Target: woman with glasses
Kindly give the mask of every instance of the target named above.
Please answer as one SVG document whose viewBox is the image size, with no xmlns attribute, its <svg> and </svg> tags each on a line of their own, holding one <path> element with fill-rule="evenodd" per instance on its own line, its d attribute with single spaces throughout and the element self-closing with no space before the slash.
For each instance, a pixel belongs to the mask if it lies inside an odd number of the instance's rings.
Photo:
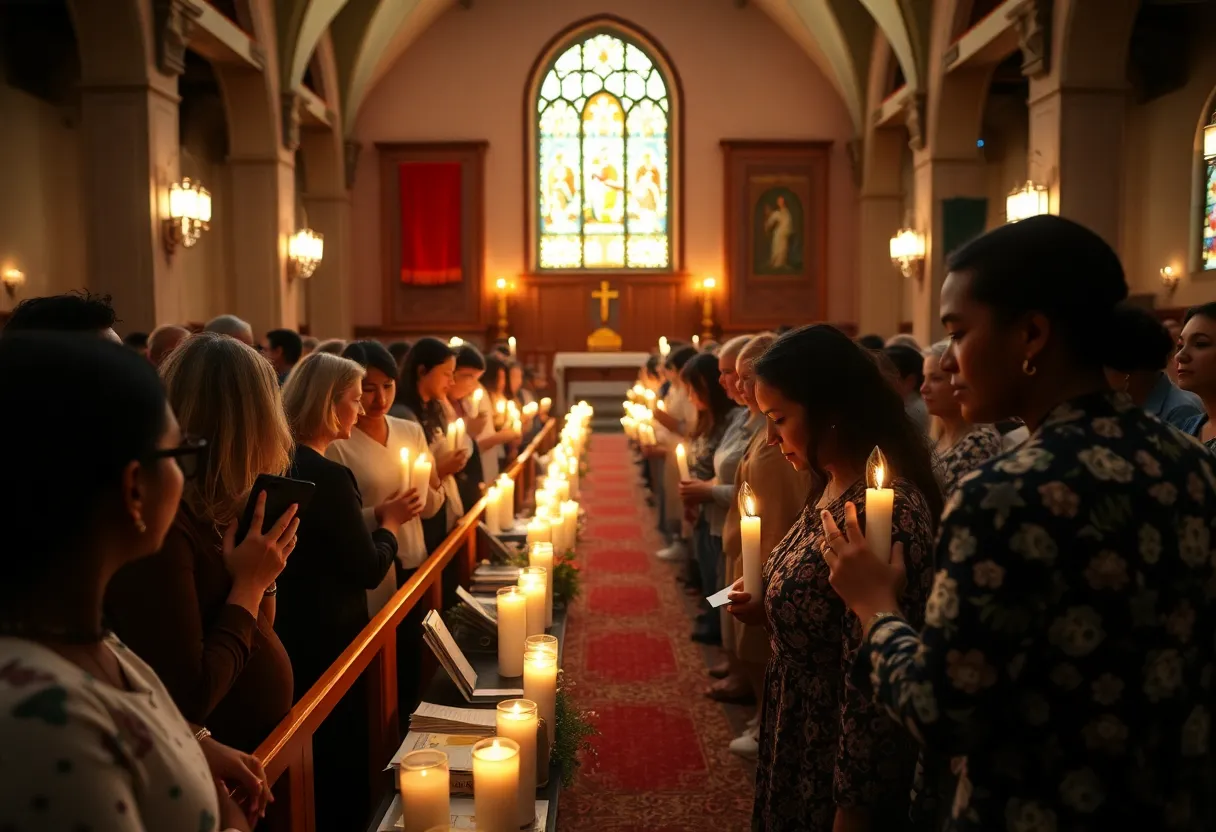
<svg viewBox="0 0 1216 832">
<path fill-rule="evenodd" d="M 258 474 L 284 474 L 293 445 L 280 400 L 277 378 L 268 362 L 247 345 L 228 337 L 204 332 L 185 341 L 162 365 L 161 374 L 172 406 L 185 433 L 207 439 L 207 452 L 199 455 L 197 473 L 186 483 L 181 506 L 158 554 L 130 565 L 115 576 L 106 597 L 106 613 L 116 633 L 157 671 L 187 720 L 210 729 L 223 742 L 249 752 L 272 731 L 292 706 L 292 671 L 288 657 L 273 628 L 276 580 L 296 542 L 295 506 L 275 520 L 266 534 L 256 519 L 243 541 L 235 541 L 236 526 Z"/>
<path fill-rule="evenodd" d="M 184 473 L 195 469 L 203 444 L 185 441 L 153 368 L 137 354 L 99 339 L 44 333 L 10 333 L 0 340 L 0 393 L 8 400 L 55 397 L 59 404 L 31 422 L 19 408 L 0 408 L 0 432 L 23 438 L 5 450 L 6 485 L 0 511 L 6 541 L 0 553 L 0 829 L 89 829 L 95 832 L 138 832 L 142 830 L 246 829 L 265 803 L 264 774 L 255 760 L 223 747 L 188 724 L 154 670 L 103 626 L 102 600 L 113 575 L 125 565 L 155 557 L 171 529 L 183 490 Z M 245 802 L 242 809 L 228 794 L 230 787 Z M 71 487 L 63 488 L 63 472 L 70 472 Z"/>
</svg>

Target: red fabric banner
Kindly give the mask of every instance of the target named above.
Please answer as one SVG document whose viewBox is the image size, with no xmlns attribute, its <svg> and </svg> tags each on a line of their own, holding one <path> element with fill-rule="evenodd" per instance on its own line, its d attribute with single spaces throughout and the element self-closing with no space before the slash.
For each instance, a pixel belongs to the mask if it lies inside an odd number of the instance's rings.
<svg viewBox="0 0 1216 832">
<path fill-rule="evenodd" d="M 399 165 L 399 180 L 401 227 L 401 282 L 412 285 L 431 286 L 458 283 L 462 280 L 462 166 L 460 162 L 408 162 Z"/>
</svg>

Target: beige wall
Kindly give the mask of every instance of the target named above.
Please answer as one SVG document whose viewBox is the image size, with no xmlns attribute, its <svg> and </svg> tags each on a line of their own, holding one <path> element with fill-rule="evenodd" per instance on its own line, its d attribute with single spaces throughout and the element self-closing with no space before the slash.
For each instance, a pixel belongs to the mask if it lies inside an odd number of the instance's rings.
<svg viewBox="0 0 1216 832">
<path fill-rule="evenodd" d="M 365 325 L 380 324 L 380 199 L 375 141 L 487 140 L 485 274 L 520 273 L 526 268 L 523 235 L 522 107 L 529 69 L 548 40 L 573 22 L 602 11 L 605 5 L 597 0 L 478 0 L 471 9 L 452 8 L 421 36 L 372 91 L 358 117 L 355 136 L 363 145 L 353 197 L 354 322 Z M 839 96 L 803 51 L 757 8 L 725 2 L 699 3 L 692 17 L 687 3 L 674 0 L 618 0 L 611 11 L 648 31 L 668 53 L 683 81 L 685 117 L 684 196 L 685 269 L 692 274 L 723 273 L 723 179 L 720 140 L 726 138 L 783 139 L 832 139 L 834 143 L 830 187 L 829 314 L 835 320 L 856 320 L 856 241 L 857 199 L 844 146 L 853 129 Z"/>
<path fill-rule="evenodd" d="M 0 309 L 7 310 L 24 298 L 84 287 L 85 263 L 85 238 L 81 192 L 79 135 L 68 112 L 0 82 L 0 188 L 0 270 L 16 267 L 26 274 L 26 285 L 14 301 L 10 301 L 6 293 L 0 292 Z"/>
<path fill-rule="evenodd" d="M 982 135 L 985 145 L 982 149 L 985 165 L 987 208 L 987 228 L 992 229 L 1005 223 L 1005 201 L 1009 192 L 1026 181 L 1028 177 L 1029 114 L 1026 101 L 1009 95 L 990 95 L 985 111 Z"/>
<path fill-rule="evenodd" d="M 1124 189 L 1121 253 L 1132 293 L 1157 293 L 1157 306 L 1184 306 L 1216 299 L 1216 273 L 1188 272 L 1197 265 L 1200 242 L 1198 232 L 1202 212 L 1196 203 L 1199 178 L 1195 145 L 1199 125 L 1211 111 L 1211 97 L 1216 87 L 1216 52 L 1204 38 L 1209 32 L 1195 32 L 1190 82 L 1183 88 L 1142 105 L 1129 106 L 1126 134 L 1125 166 L 1123 171 Z M 1172 301 L 1161 290 L 1159 269 L 1168 264 L 1185 275 Z"/>
</svg>

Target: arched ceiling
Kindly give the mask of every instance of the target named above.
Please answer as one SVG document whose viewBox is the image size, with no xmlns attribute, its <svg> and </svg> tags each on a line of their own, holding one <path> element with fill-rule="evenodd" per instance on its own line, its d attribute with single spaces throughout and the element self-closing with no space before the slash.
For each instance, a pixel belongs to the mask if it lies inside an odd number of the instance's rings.
<svg viewBox="0 0 1216 832">
<path fill-rule="evenodd" d="M 351 135 L 360 107 L 373 86 L 428 26 L 457 2 L 469 7 L 479 0 L 276 0 L 282 49 L 284 82 L 289 90 L 300 83 L 312 54 L 326 27 L 330 27 L 342 88 L 344 133 Z M 799 44 L 837 89 L 852 119 L 858 136 L 863 133 L 866 81 L 875 25 L 889 41 L 909 86 L 919 90 L 925 77 L 927 36 L 932 0 L 750 0 Z M 701 0 L 744 6 L 749 0 Z"/>
</svg>

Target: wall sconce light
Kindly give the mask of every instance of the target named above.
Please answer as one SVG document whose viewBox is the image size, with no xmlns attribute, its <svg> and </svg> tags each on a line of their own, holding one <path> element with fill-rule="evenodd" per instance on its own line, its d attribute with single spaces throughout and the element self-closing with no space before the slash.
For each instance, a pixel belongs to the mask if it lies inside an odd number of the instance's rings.
<svg viewBox="0 0 1216 832">
<path fill-rule="evenodd" d="M 890 256 L 894 264 L 898 266 L 905 279 L 912 278 L 920 280 L 923 275 L 923 265 L 926 253 L 926 243 L 924 235 L 920 232 L 910 227 L 903 227 L 890 240 Z"/>
<path fill-rule="evenodd" d="M 701 294 L 702 311 L 701 330 L 701 338 L 707 341 L 713 340 L 714 316 L 714 311 L 713 307 L 714 293 L 717 287 L 717 279 L 713 276 L 708 276 L 699 281 L 698 288 Z"/>
<path fill-rule="evenodd" d="M 1029 180 L 1026 183 L 1010 192 L 1006 200 L 1006 221 L 1010 223 L 1019 221 L 1030 217 L 1049 213 L 1049 193 L 1047 187 Z"/>
<path fill-rule="evenodd" d="M 291 270 L 294 275 L 301 278 L 309 278 L 323 260 L 324 248 L 323 236 L 309 228 L 302 228 L 288 238 L 288 263 Z"/>
<path fill-rule="evenodd" d="M 25 274 L 20 270 L 14 267 L 10 267 L 5 269 L 0 278 L 2 280 L 5 291 L 10 299 L 14 298 L 18 290 L 24 285 L 26 278 Z"/>
<path fill-rule="evenodd" d="M 508 295 L 515 290 L 515 283 L 504 277 L 498 277 L 495 282 L 495 287 L 497 295 L 497 327 L 498 331 L 497 339 L 504 340 L 508 338 L 509 334 L 508 301 Z"/>
<path fill-rule="evenodd" d="M 188 248 L 193 246 L 200 238 L 202 232 L 208 230 L 212 215 L 212 202 L 210 192 L 200 184 L 187 177 L 169 187 L 169 216 L 166 220 L 166 236 L 168 249 L 171 254 L 178 244 Z"/>
<path fill-rule="evenodd" d="M 1172 297 L 1177 289 L 1181 279 L 1181 275 L 1176 272 L 1172 267 L 1167 265 L 1160 269 L 1160 275 L 1162 284 L 1168 297 Z"/>
</svg>

